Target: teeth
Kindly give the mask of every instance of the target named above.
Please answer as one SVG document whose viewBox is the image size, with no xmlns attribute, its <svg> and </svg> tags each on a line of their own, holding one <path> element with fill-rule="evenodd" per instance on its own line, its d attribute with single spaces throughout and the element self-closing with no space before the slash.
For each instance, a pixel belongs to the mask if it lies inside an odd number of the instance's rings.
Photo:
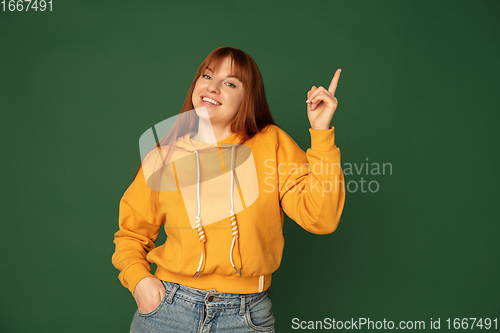
<svg viewBox="0 0 500 333">
<path fill-rule="evenodd" d="M 206 97 L 203 97 L 203 101 L 209 102 L 216 105 L 221 105 L 221 104 L 214 100 Z"/>
</svg>

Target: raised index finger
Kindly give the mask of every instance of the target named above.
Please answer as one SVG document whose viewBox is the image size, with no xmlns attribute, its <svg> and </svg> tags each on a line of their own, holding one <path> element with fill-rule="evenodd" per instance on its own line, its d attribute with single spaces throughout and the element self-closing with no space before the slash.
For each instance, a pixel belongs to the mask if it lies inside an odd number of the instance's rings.
<svg viewBox="0 0 500 333">
<path fill-rule="evenodd" d="M 335 95 L 335 93 L 338 83 L 341 71 L 341 69 L 338 69 L 335 73 L 335 74 L 329 86 L 328 91 L 334 95 Z"/>
</svg>

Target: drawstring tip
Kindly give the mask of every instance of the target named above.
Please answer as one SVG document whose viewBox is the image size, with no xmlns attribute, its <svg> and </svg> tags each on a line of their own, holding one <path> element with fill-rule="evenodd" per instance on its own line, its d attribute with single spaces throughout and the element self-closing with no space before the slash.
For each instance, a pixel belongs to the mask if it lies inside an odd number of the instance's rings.
<svg viewBox="0 0 500 333">
<path fill-rule="evenodd" d="M 198 279 L 200 277 L 201 273 L 201 271 L 197 272 L 199 271 L 195 272 L 195 274 L 191 277 L 194 278 L 198 273 Z"/>
<path fill-rule="evenodd" d="M 241 275 L 241 267 L 239 271 L 236 267 L 233 266 L 233 268 L 237 271 L 235 272 L 239 273 L 240 277 Z"/>
</svg>

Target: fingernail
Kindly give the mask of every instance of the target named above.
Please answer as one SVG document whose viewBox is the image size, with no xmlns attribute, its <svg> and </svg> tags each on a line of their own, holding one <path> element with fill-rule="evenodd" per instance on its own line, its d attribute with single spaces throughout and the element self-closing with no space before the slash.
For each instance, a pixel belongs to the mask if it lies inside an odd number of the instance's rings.
<svg viewBox="0 0 500 333">
<path fill-rule="evenodd" d="M 309 103 L 309 99 L 308 100 L 307 98 L 306 103 Z"/>
<path fill-rule="evenodd" d="M 311 103 L 314 103 L 314 97 L 311 101 Z"/>
</svg>

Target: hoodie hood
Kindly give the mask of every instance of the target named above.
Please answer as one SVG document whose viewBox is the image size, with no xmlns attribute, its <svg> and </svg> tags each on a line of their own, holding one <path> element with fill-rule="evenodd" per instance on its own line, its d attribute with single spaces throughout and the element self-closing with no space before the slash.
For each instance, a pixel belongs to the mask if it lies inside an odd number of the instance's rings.
<svg viewBox="0 0 500 333">
<path fill-rule="evenodd" d="M 199 151 L 217 147 L 218 146 L 223 148 L 235 146 L 238 146 L 238 143 L 241 141 L 235 132 L 230 136 L 225 139 L 213 144 L 203 142 L 194 140 L 193 137 L 197 132 L 189 132 L 178 138 L 175 145 L 186 150 L 186 151 L 193 152 L 197 150 Z"/>
<path fill-rule="evenodd" d="M 197 214 L 195 218 L 195 227 L 198 233 L 201 250 L 199 265 L 193 276 L 200 276 L 205 267 L 206 257 L 205 244 L 207 241 L 207 237 L 204 231 L 202 219 L 200 192 L 200 169 L 204 167 L 200 165 L 199 154 L 204 151 L 218 147 L 221 149 L 231 149 L 231 167 L 229 171 L 231 174 L 231 180 L 228 189 L 230 196 L 230 201 L 228 204 L 228 214 L 230 218 L 232 242 L 229 251 L 229 260 L 232 266 L 241 277 L 241 257 L 239 247 L 239 232 L 236 217 L 234 210 L 234 184 L 236 149 L 240 141 L 236 133 L 223 140 L 213 144 L 197 141 L 192 138 L 197 132 L 189 132 L 178 138 L 175 145 L 178 147 L 195 154 L 196 158 Z M 224 160 L 221 159 L 222 169 L 224 169 Z"/>
</svg>

